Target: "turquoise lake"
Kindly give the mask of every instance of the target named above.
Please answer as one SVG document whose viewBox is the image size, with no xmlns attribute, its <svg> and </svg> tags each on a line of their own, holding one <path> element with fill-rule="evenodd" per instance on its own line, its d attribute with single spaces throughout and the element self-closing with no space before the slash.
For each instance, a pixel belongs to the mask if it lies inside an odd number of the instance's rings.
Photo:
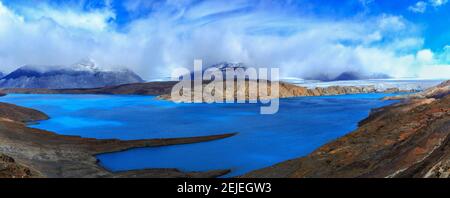
<svg viewBox="0 0 450 198">
<path fill-rule="evenodd" d="M 36 109 L 47 113 L 52 118 L 30 127 L 52 131 L 62 134 L 104 139 L 115 138 L 126 140 L 156 138 L 190 137 L 237 132 L 236 136 L 229 138 L 210 142 L 154 148 L 141 148 L 120 152 L 97 155 L 101 165 L 112 171 L 119 171 L 149 168 L 177 168 L 184 171 L 203 171 L 219 169 L 232 169 L 231 173 L 225 176 L 234 176 L 290 159 L 306 155 L 322 145 L 355 130 L 358 122 L 368 116 L 370 109 L 387 105 L 396 101 L 382 101 L 378 99 L 393 94 L 363 94 L 315 97 L 300 97 L 280 100 L 280 111 L 273 115 L 259 115 L 260 104 L 177 104 L 167 101 L 156 100 L 154 96 L 73 95 L 36 95 L 12 94 L 0 98 L 0 102 L 6 102 Z"/>
</svg>

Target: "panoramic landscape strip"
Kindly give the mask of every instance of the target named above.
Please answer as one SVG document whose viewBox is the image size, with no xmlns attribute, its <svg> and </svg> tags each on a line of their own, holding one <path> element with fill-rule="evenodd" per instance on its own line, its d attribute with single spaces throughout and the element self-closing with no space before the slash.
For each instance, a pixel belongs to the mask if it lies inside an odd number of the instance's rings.
<svg viewBox="0 0 450 198">
<path fill-rule="evenodd" d="M 447 173 L 445 168 L 447 164 L 445 152 L 434 153 L 443 149 L 448 135 L 448 125 L 450 80 L 439 85 L 428 89 L 422 92 L 396 97 L 388 97 L 384 99 L 399 99 L 408 101 L 394 103 L 393 105 L 372 111 L 369 117 L 359 122 L 359 129 L 339 139 L 320 148 L 306 157 L 280 164 L 273 167 L 247 173 L 244 177 L 397 177 L 446 177 Z M 98 154 L 125 150 L 133 148 L 163 146 L 209 141 L 225 138 L 232 138 L 236 133 L 187 138 L 136 140 L 127 141 L 108 139 L 100 140 L 78 137 L 57 135 L 53 133 L 30 128 L 23 123 L 39 122 L 50 118 L 42 112 L 5 103 L 2 103 L 2 143 L 3 147 L 2 162 L 7 168 L 2 170 L 2 175 L 8 177 L 124 177 L 128 176 L 141 177 L 215 177 L 229 173 L 232 169 L 224 170 L 215 170 L 211 172 L 202 172 L 184 173 L 175 169 L 152 169 L 139 171 L 108 173 L 98 165 L 94 157 Z M 78 94 L 84 94 L 78 90 L 47 90 L 43 93 L 59 93 L 59 91 L 74 91 Z M 29 142 L 39 142 L 49 150 L 35 149 L 36 145 Z M 420 166 L 426 160 L 439 160 L 427 162 L 428 167 Z M 363 168 L 352 167 L 356 164 L 365 164 Z M 368 145 L 366 137 L 371 139 L 374 143 Z M 340 156 L 348 158 L 350 154 L 352 158 L 341 161 Z M 66 154 L 62 155 L 66 147 L 71 150 Z M 92 89 L 85 89 L 84 92 L 91 94 Z M 27 89 L 27 94 L 32 94 L 34 90 Z M 160 87 L 148 82 L 148 86 Z M 367 150 L 373 146 L 373 154 Z M 405 150 L 410 150 L 414 155 L 408 154 Z M 74 149 L 79 150 L 79 154 L 74 153 Z M 8 155 L 16 156 L 17 161 Z M 59 155 L 52 156 L 57 150 Z M 401 150 L 402 154 L 393 154 Z M 306 164 L 300 166 L 292 163 Z M 365 149 L 354 149 L 362 146 Z M 53 172 L 62 169 L 67 171 Z M 387 151 L 379 154 L 382 149 Z M 427 158 L 435 155 L 439 155 L 429 159 Z M 63 159 L 65 164 L 59 164 Z M 39 88 L 38 92 L 45 91 Z M 428 140 L 423 137 L 433 138 Z M 369 159 L 374 161 L 365 161 Z"/>
<path fill-rule="evenodd" d="M 450 0 L 342 0 L 338 1 L 310 0 L 138 0 L 0 0 L 0 174 L 2 191 L 31 192 L 33 196 L 53 192 L 61 195 L 81 193 L 83 197 L 90 191 L 130 196 L 134 193 L 202 196 L 279 194 L 290 193 L 305 197 L 308 191 L 318 195 L 324 193 L 350 195 L 409 193 L 421 192 L 427 194 L 449 191 L 450 161 Z"/>
</svg>

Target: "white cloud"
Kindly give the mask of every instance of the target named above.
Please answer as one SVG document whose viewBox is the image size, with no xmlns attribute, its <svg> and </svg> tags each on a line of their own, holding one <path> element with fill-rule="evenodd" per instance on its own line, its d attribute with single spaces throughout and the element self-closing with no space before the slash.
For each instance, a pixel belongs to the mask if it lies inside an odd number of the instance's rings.
<svg viewBox="0 0 450 198">
<path fill-rule="evenodd" d="M 433 52 L 431 50 L 427 49 L 423 49 L 423 50 L 418 51 L 417 56 L 417 60 L 421 63 L 425 64 L 429 64 L 433 62 L 434 56 Z"/>
<path fill-rule="evenodd" d="M 375 1 L 373 0 L 359 0 L 360 3 L 365 7 L 367 7 Z"/>
<path fill-rule="evenodd" d="M 418 73 L 418 77 L 423 78 L 433 78 L 450 79 L 450 65 L 445 63 L 450 62 L 450 47 L 446 46 L 445 45 L 443 53 L 438 54 L 436 55 L 431 51 L 427 49 L 419 51 L 417 54 L 417 62 L 420 63 L 420 69 Z"/>
<path fill-rule="evenodd" d="M 437 8 L 442 6 L 448 3 L 448 0 L 430 0 L 427 2 L 423 1 L 419 1 L 415 4 L 411 6 L 408 7 L 408 11 L 409 10 L 413 12 L 420 13 L 425 13 L 428 7 L 429 6 L 433 6 L 431 7 Z"/>
<path fill-rule="evenodd" d="M 407 25 L 405 21 L 402 17 L 398 16 L 384 15 L 382 15 L 379 20 L 378 23 L 379 28 L 384 31 L 400 31 L 405 29 Z"/>
<path fill-rule="evenodd" d="M 109 21 L 115 18 L 115 14 L 112 10 L 108 9 L 97 10 L 85 12 L 64 7 L 59 9 L 57 9 L 44 5 L 46 4 L 41 4 L 36 7 L 23 9 L 24 15 L 26 15 L 29 20 L 50 20 L 61 26 L 65 28 L 74 28 L 86 30 L 91 31 L 102 31 L 107 29 L 109 24 L 108 21 Z"/>
<path fill-rule="evenodd" d="M 450 79 L 450 65 L 425 65 L 427 66 L 423 66 L 420 71 L 418 77 L 423 78 L 429 78 L 433 79 L 437 78 L 444 79 Z"/>
<path fill-rule="evenodd" d="M 429 0 L 430 4 L 434 7 L 439 7 L 446 4 L 447 2 L 448 4 L 448 0 Z"/>
<path fill-rule="evenodd" d="M 440 55 L 439 60 L 440 60 L 444 63 L 450 63 L 450 45 L 446 45 L 443 49 L 443 51 Z"/>
<path fill-rule="evenodd" d="M 417 3 L 409 7 L 408 6 L 408 10 L 412 11 L 413 12 L 420 13 L 424 13 L 426 11 L 428 4 L 426 2 L 422 1 L 418 1 Z"/>
<path fill-rule="evenodd" d="M 413 24 L 398 16 L 384 15 L 359 19 L 336 20 L 304 16 L 296 18 L 277 10 L 267 11 L 261 8 L 254 8 L 252 12 L 218 18 L 209 18 L 210 14 L 226 12 L 246 6 L 242 4 L 213 11 L 204 5 L 187 9 L 183 7 L 183 1 L 172 0 L 170 5 L 179 12 L 172 14 L 157 9 L 147 17 L 134 21 L 126 26 L 123 31 L 116 31 L 108 20 L 115 17 L 114 11 L 110 9 L 95 10 L 87 12 L 74 9 L 64 9 L 45 6 L 19 14 L 0 4 L 0 70 L 9 71 L 25 64 L 69 64 L 86 57 L 91 57 L 104 67 L 127 65 L 146 79 L 158 78 L 162 76 L 169 76 L 172 67 L 190 66 L 195 58 L 202 58 L 207 65 L 223 61 L 244 62 L 250 65 L 280 67 L 283 76 L 302 77 L 311 77 L 324 74 L 332 77 L 346 71 L 355 71 L 365 73 L 385 73 L 395 77 L 412 76 L 417 74 L 415 69 L 425 55 L 416 56 L 416 51 L 422 48 L 423 40 L 417 33 Z M 221 7 L 220 3 L 227 5 L 225 1 L 215 1 L 213 7 Z M 130 5 L 129 9 L 138 9 L 138 7 Z"/>
</svg>

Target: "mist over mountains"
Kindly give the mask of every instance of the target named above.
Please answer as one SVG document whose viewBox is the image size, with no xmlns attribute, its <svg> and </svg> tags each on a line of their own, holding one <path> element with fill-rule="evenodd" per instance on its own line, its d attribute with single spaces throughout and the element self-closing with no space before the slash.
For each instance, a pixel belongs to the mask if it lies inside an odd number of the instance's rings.
<svg viewBox="0 0 450 198">
<path fill-rule="evenodd" d="M 345 81 L 356 80 L 379 79 L 388 79 L 392 78 L 388 75 L 383 73 L 368 73 L 352 71 L 331 72 L 329 71 L 320 71 L 314 75 L 310 75 L 300 78 L 296 76 L 291 76 L 287 78 L 294 78 L 308 80 L 322 81 L 326 82 L 333 81 Z M 232 70 L 236 74 L 237 78 L 242 77 L 247 74 L 246 71 L 249 68 L 254 68 L 258 73 L 258 67 L 254 67 L 250 65 L 244 63 L 236 62 L 220 62 L 203 68 L 202 74 L 208 77 L 213 75 L 209 69 L 214 68 L 223 73 L 222 79 L 225 79 L 227 70 Z M 195 78 L 194 77 L 194 72 L 191 72 L 191 79 Z M 270 79 L 270 68 L 267 68 L 269 73 L 267 74 Z M 285 79 L 285 77 L 281 77 L 281 79 Z"/>
<path fill-rule="evenodd" d="M 329 79 L 333 79 L 346 72 L 359 71 L 363 76 L 375 73 L 386 74 L 395 78 L 421 76 L 426 70 L 428 78 L 443 74 L 432 65 L 446 65 L 447 72 L 450 49 L 447 38 L 436 47 L 431 47 L 426 44 L 434 37 L 425 37 L 420 23 L 416 23 L 417 16 L 407 18 L 403 13 L 367 12 L 366 5 L 354 0 L 362 10 L 345 10 L 347 16 L 337 17 L 329 14 L 329 10 L 337 9 L 339 3 L 332 1 L 312 1 L 306 6 L 304 1 L 278 1 L 240 0 L 231 2 L 221 1 L 161 1 L 148 7 L 135 2 L 147 1 L 131 1 L 138 6 L 128 6 L 122 7 L 123 1 L 116 1 L 121 5 L 106 5 L 86 10 L 84 4 L 49 3 L 44 1 L 15 4 L 0 0 L 0 63 L 2 71 L 9 72 L 16 66 L 30 63 L 44 65 L 54 65 L 74 62 L 84 57 L 92 57 L 101 65 L 111 66 L 125 65 L 145 79 L 152 79 L 169 76 L 173 68 L 191 66 L 194 59 L 201 59 L 209 65 L 222 61 L 243 62 L 249 65 L 259 67 L 279 67 L 281 77 L 316 78 L 323 74 Z M 322 4 L 333 4 L 320 14 L 308 14 L 311 8 L 324 6 Z M 123 18 L 123 13 L 137 14 L 138 18 Z"/>
<path fill-rule="evenodd" d="M 0 88 L 42 88 L 55 89 L 78 88 L 91 88 L 109 86 L 131 83 L 143 82 L 142 78 L 129 69 L 106 70 L 100 68 L 91 60 L 84 60 L 70 66 L 45 66 L 27 65 L 19 68 L 7 75 L 3 76 L 0 80 Z"/>
<path fill-rule="evenodd" d="M 93 59 L 85 59 L 75 64 L 69 65 L 26 65 L 19 68 L 8 74 L 0 73 L 0 88 L 39 88 L 56 89 L 79 88 L 92 88 L 118 85 L 123 84 L 145 82 L 139 75 L 128 69 L 106 69 L 97 65 Z M 384 79 L 391 78 L 387 75 L 378 73 L 372 74 L 366 74 L 358 72 L 344 72 L 336 74 L 331 74 L 324 71 L 316 75 L 303 78 L 304 80 L 325 81 L 323 82 L 332 81 L 363 80 L 366 79 Z M 216 68 L 223 73 L 222 79 L 226 79 L 226 70 L 232 70 L 236 72 L 237 77 L 242 76 L 248 78 L 245 71 L 249 68 L 258 68 L 244 63 L 223 61 L 209 66 L 205 66 L 202 72 L 204 76 L 208 76 L 212 75 L 208 69 Z M 270 80 L 270 68 L 268 68 L 268 77 Z M 194 74 L 192 71 L 191 78 L 194 79 Z M 164 79 L 170 80 L 168 77 Z"/>
</svg>

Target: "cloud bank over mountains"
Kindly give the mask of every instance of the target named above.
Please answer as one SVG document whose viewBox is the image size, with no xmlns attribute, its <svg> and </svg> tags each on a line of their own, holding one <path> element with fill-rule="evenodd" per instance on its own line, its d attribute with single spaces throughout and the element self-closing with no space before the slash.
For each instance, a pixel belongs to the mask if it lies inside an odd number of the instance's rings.
<svg viewBox="0 0 450 198">
<path fill-rule="evenodd" d="M 362 11 L 346 17 L 335 17 L 317 14 L 314 10 L 314 6 L 306 1 L 298 6 L 293 6 L 287 1 L 277 1 L 237 0 L 232 3 L 224 1 L 185 1 L 177 0 L 155 1 L 121 1 L 121 10 L 114 6 L 118 2 L 108 1 L 101 1 L 101 6 L 87 6 L 85 1 L 58 4 L 44 1 L 33 6 L 25 4 L 7 4 L 0 1 L 0 70 L 7 72 L 25 64 L 46 65 L 66 65 L 88 57 L 94 59 L 102 68 L 126 66 L 147 79 L 169 76 L 172 68 L 191 66 L 194 59 L 202 58 L 207 65 L 223 61 L 243 62 L 249 65 L 265 67 L 280 67 L 281 76 L 288 77 L 313 78 L 320 75 L 337 76 L 344 72 L 356 72 L 364 74 L 381 73 L 396 77 L 407 77 L 418 76 L 425 71 L 433 78 L 433 65 L 445 66 L 450 60 L 450 48 L 446 47 L 438 52 L 424 47 L 423 26 L 414 23 L 399 15 L 384 13 L 367 15 Z M 371 1 L 357 1 L 363 6 L 370 6 Z M 124 12 L 128 18 L 123 19 Z"/>
</svg>

